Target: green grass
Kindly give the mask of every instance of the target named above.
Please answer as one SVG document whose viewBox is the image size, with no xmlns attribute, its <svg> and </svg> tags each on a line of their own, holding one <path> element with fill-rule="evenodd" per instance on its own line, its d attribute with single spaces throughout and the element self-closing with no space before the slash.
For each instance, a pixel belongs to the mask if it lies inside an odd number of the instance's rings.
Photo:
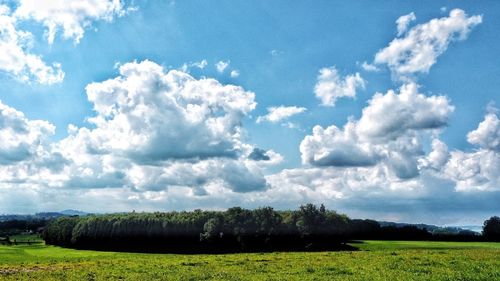
<svg viewBox="0 0 500 281">
<path fill-rule="evenodd" d="M 44 242 L 42 238 L 37 234 L 23 235 L 19 234 L 21 235 L 14 235 L 9 237 L 9 240 L 11 244 L 16 245 L 26 244 L 31 245 L 44 244 Z M 7 240 L 6 242 L 6 237 L 0 237 L 0 245 L 8 245 Z"/>
<path fill-rule="evenodd" d="M 24 243 L 30 242 L 35 243 L 43 243 L 43 241 L 41 237 L 37 234 L 33 234 L 29 235 L 16 235 L 10 236 L 10 241 L 14 241 Z"/>
<path fill-rule="evenodd" d="M 360 247 L 361 251 L 349 252 L 291 253 L 269 253 L 206 255 L 146 254 L 86 251 L 82 251 L 42 245 L 0 246 L 0 280 L 451 280 L 500 280 L 500 243 L 419 242 L 397 241 L 368 241 L 354 246 Z"/>
<path fill-rule="evenodd" d="M 423 241 L 365 241 L 362 243 L 352 243 L 351 245 L 365 251 L 382 250 L 398 250 L 421 249 L 447 249 L 451 250 L 464 249 L 495 249 L 500 250 L 500 243 L 490 242 L 445 242 Z"/>
</svg>

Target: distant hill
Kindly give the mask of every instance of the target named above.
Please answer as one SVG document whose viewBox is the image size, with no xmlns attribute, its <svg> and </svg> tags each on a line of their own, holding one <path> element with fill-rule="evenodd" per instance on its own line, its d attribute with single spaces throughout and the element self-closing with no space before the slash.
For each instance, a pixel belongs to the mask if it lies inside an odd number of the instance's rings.
<svg viewBox="0 0 500 281">
<path fill-rule="evenodd" d="M 75 210 L 62 210 L 64 211 L 56 212 L 42 212 L 34 214 L 27 215 L 9 214 L 0 215 L 0 222 L 4 221 L 21 220 L 19 221 L 34 220 L 47 220 L 57 218 L 64 216 L 85 216 L 89 214 L 87 213 Z"/>
<path fill-rule="evenodd" d="M 425 224 L 398 223 L 394 222 L 378 221 L 381 227 L 390 226 L 401 228 L 407 226 L 414 226 L 420 229 L 425 229 L 432 234 L 458 234 L 462 232 L 472 231 L 480 234 L 481 231 L 481 227 L 475 226 L 468 227 L 448 226 L 440 226 Z"/>
<path fill-rule="evenodd" d="M 57 213 L 59 213 L 63 215 L 70 216 L 84 216 L 88 215 L 88 213 L 76 210 L 68 209 L 66 210 L 64 210 Z"/>
<path fill-rule="evenodd" d="M 463 229 L 470 230 L 476 232 L 481 233 L 483 229 L 483 225 L 465 225 L 461 226 L 456 226 Z"/>
</svg>

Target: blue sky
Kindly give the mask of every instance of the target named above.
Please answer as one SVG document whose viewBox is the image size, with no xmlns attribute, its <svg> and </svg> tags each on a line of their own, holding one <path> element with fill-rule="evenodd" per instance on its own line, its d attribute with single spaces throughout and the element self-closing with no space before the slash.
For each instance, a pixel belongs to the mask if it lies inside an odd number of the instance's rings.
<svg viewBox="0 0 500 281">
<path fill-rule="evenodd" d="M 13 28 L 1 30 L 4 54 L 16 54 L 0 61 L 0 99 L 4 109 L 0 152 L 1 213 L 46 211 L 69 208 L 87 211 L 165 210 L 178 209 L 271 206 L 290 209 L 307 202 L 321 203 L 355 217 L 444 224 L 480 224 L 486 217 L 500 213 L 500 126 L 498 120 L 500 73 L 499 48 L 500 2 L 428 1 L 416 3 L 408 1 L 367 2 L 363 1 L 293 1 L 135 1 L 103 0 L 69 1 L 65 8 L 53 0 L 1 1 L 0 17 Z M 176 99 L 175 107 L 158 97 Z M 32 60 L 46 67 L 38 71 Z M 23 123 L 23 130 L 12 126 Z M 43 126 L 33 120 L 45 120 Z"/>
</svg>

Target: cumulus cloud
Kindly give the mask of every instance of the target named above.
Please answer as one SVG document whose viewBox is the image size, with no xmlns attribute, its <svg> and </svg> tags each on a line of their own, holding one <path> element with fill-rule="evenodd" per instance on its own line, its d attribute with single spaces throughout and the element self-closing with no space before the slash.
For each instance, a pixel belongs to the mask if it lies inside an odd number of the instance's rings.
<svg viewBox="0 0 500 281">
<path fill-rule="evenodd" d="M 93 21 L 101 20 L 110 21 L 116 16 L 122 16 L 135 8 L 125 8 L 121 0 L 68 0 L 64 1 L 56 0 L 39 1 L 35 0 L 20 0 L 13 13 L 7 5 L 0 4 L 0 51 L 2 55 L 0 59 L 0 71 L 5 72 L 22 81 L 29 82 L 34 81 L 38 83 L 48 85 L 62 82 L 65 75 L 59 63 L 46 64 L 42 57 L 31 53 L 33 42 L 33 37 L 32 33 L 18 29 L 19 23 L 28 21 L 32 21 L 43 24 L 47 29 L 46 34 L 49 44 L 53 43 L 56 34 L 60 29 L 65 39 L 73 38 L 75 43 L 79 43 L 84 34 L 85 28 L 90 27 Z"/>
<path fill-rule="evenodd" d="M 204 58 L 204 60 L 197 62 L 192 63 L 191 65 L 198 68 L 203 69 L 208 65 L 207 59 L 206 61 Z"/>
<path fill-rule="evenodd" d="M 249 154 L 248 158 L 252 160 L 259 161 L 266 161 L 270 160 L 270 158 L 267 154 L 265 150 L 257 148 L 254 148 L 250 154 Z"/>
<path fill-rule="evenodd" d="M 237 70 L 232 70 L 230 74 L 231 77 L 233 78 L 237 78 L 240 74 L 241 73 Z"/>
<path fill-rule="evenodd" d="M 455 187 L 456 183 L 448 179 L 444 179 L 429 170 L 423 170 L 419 177 L 403 180 L 391 175 L 384 166 L 377 165 L 372 167 L 358 167 L 354 168 L 320 167 L 287 169 L 266 178 L 273 188 L 266 190 L 265 199 L 278 204 L 285 204 L 280 201 L 285 199 L 287 204 L 306 202 L 324 203 L 353 217 L 376 218 L 380 220 L 424 222 L 448 224 L 453 223 L 465 224 L 465 221 L 474 221 L 474 224 L 481 224 L 483 219 L 498 211 L 498 201 L 500 197 L 500 192 L 456 192 Z"/>
<path fill-rule="evenodd" d="M 361 64 L 362 69 L 368 72 L 377 72 L 381 70 L 376 66 L 372 64 L 370 64 L 365 61 Z"/>
<path fill-rule="evenodd" d="M 316 97 L 321 100 L 322 105 L 329 106 L 335 106 L 336 101 L 340 98 L 347 97 L 354 98 L 356 95 L 356 90 L 359 88 L 364 89 L 365 85 L 365 80 L 363 80 L 359 73 L 342 77 L 334 66 L 320 69 L 316 84 L 314 90 Z"/>
<path fill-rule="evenodd" d="M 271 150 L 264 150 L 242 143 L 242 149 L 236 157 L 178 158 L 158 159 L 145 163 L 128 154 L 120 144 L 131 140 L 127 137 L 115 134 L 114 147 L 103 147 L 98 144 L 110 141 L 99 131 L 114 130 L 113 119 L 124 114 L 136 115 L 135 108 L 151 107 L 146 101 L 134 105 L 135 96 L 129 93 L 138 91 L 143 99 L 160 101 L 163 95 L 174 95 L 175 89 L 167 77 L 178 71 L 164 72 L 159 65 L 147 62 L 125 64 L 116 78 L 96 83 L 108 90 L 95 94 L 109 98 L 108 105 L 96 109 L 96 116 L 104 114 L 105 118 L 91 129 L 68 126 L 68 138 L 55 142 L 48 141 L 55 128 L 47 122 L 27 119 L 21 112 L 2 104 L 0 128 L 1 144 L 9 143 L 3 139 L 31 140 L 27 147 L 35 148 L 17 159 L 0 156 L 0 192 L 7 195 L 0 198 L 0 211 L 22 210 L 26 212 L 79 206 L 88 211 L 107 211 L 212 208 L 239 205 L 246 207 L 270 205 L 280 208 L 288 208 L 307 202 L 322 203 L 355 217 L 418 221 L 438 212 L 440 223 L 461 221 L 452 214 L 465 208 L 471 217 L 483 217 L 498 209 L 500 156 L 492 147 L 482 147 L 472 152 L 448 151 L 447 145 L 438 140 L 435 133 L 429 135 L 432 139 L 431 150 L 427 153 L 423 151 L 420 138 L 428 137 L 425 132 L 436 128 L 399 130 L 400 134 L 396 139 L 390 138 L 381 143 L 360 138 L 357 129 L 358 120 L 350 120 L 342 129 L 331 126 L 325 129 L 318 127 L 314 128 L 308 148 L 316 164 L 282 171 L 264 176 L 262 166 L 282 161 L 282 157 Z M 148 80 L 157 94 L 146 95 L 146 85 L 138 81 Z M 184 80 L 177 89 L 182 92 L 189 82 L 200 83 L 203 79 Z M 189 105 L 181 102 L 185 97 L 181 94 L 174 99 L 188 112 Z M 119 117 L 129 125 L 120 128 L 133 128 L 133 117 Z M 134 80 L 138 87 L 132 87 L 129 80 Z M 186 136 L 180 136 L 176 141 L 185 141 Z M 413 177 L 415 166 L 419 175 Z M 12 206 L 11 199 L 19 204 Z M 0 151 L 9 150 L 3 146 Z M 156 121 L 162 123 L 160 116 Z"/>
<path fill-rule="evenodd" d="M 450 157 L 450 153 L 446 144 L 438 139 L 433 139 L 431 145 L 432 149 L 430 153 L 424 158 L 420 159 L 420 164 L 422 167 L 431 168 L 440 171 L 448 161 Z"/>
<path fill-rule="evenodd" d="M 476 130 L 474 130 L 468 133 L 467 138 L 468 142 L 472 144 L 477 145 L 482 148 L 500 152 L 500 121 L 495 113 L 490 113 L 485 116 L 485 120 L 481 122 Z"/>
<path fill-rule="evenodd" d="M 192 68 L 197 68 L 201 70 L 203 70 L 208 64 L 207 60 L 203 59 L 203 60 L 189 63 L 185 63 L 180 67 L 180 71 L 189 73 L 189 70 Z"/>
<path fill-rule="evenodd" d="M 367 139 L 379 139 L 383 141 L 397 138 L 409 130 L 421 130 L 442 128 L 448 124 L 448 119 L 454 108 L 445 96 L 432 96 L 428 97 L 422 94 L 418 93 L 418 85 L 414 83 L 410 83 L 402 86 L 398 95 L 391 89 L 385 94 L 377 93 L 368 101 L 369 105 L 363 109 L 362 114 L 357 127 L 357 131 L 360 137 Z"/>
<path fill-rule="evenodd" d="M 93 138 L 99 140 L 99 151 L 114 151 L 126 154 L 138 161 L 158 161 L 172 159 L 219 157 L 236 157 L 242 149 L 240 120 L 255 108 L 254 93 L 245 91 L 242 87 L 223 85 L 213 79 L 195 79 L 187 73 L 174 70 L 164 73 L 163 68 L 155 63 L 145 61 L 140 63 L 129 63 L 120 67 L 120 77 L 102 82 L 88 85 L 87 90 L 88 97 L 98 115 L 90 120 L 98 127 L 92 133 Z M 129 141 L 116 143 L 116 139 L 125 139 Z"/>
<path fill-rule="evenodd" d="M 170 161 L 160 166 L 140 165 L 134 165 L 128 173 L 133 188 L 141 192 L 150 191 L 158 191 L 167 190 L 171 187 L 189 187 L 198 195 L 205 195 L 209 192 L 210 186 L 217 185 L 223 188 L 236 192 L 247 192 L 266 189 L 267 183 L 260 170 L 251 165 L 246 165 L 242 162 L 229 159 L 207 159 L 200 161 L 193 162 L 179 161 Z"/>
<path fill-rule="evenodd" d="M 55 131 L 55 127 L 51 124 L 45 121 L 39 120 L 28 120 L 23 113 L 16 110 L 4 104 L 0 100 L 0 165 L 7 165 L 30 159 L 45 145 L 49 137 L 53 135 Z"/>
<path fill-rule="evenodd" d="M 450 12 L 448 17 L 439 18 L 433 19 L 426 23 L 420 24 L 415 26 L 406 32 L 404 37 L 394 39 L 387 47 L 379 51 L 375 56 L 375 64 L 387 64 L 396 79 L 406 80 L 410 79 L 414 74 L 421 73 L 428 73 L 430 69 L 440 55 L 445 52 L 451 42 L 465 40 L 470 32 L 474 27 L 482 22 L 482 16 L 478 15 L 468 16 L 463 10 L 455 9 Z M 398 19 L 398 34 L 400 35 L 406 31 L 408 23 L 412 18 L 411 14 L 402 17 Z"/>
<path fill-rule="evenodd" d="M 397 27 L 397 31 L 398 31 L 397 35 L 400 36 L 406 32 L 408 27 L 411 22 L 416 20 L 416 17 L 414 13 L 412 11 L 411 13 L 400 17 L 396 20 Z"/>
<path fill-rule="evenodd" d="M 380 156 L 373 148 L 369 143 L 362 143 L 358 142 L 358 138 L 355 131 L 356 127 L 356 123 L 350 122 L 342 130 L 333 125 L 325 129 L 320 126 L 315 126 L 311 135 L 306 136 L 300 145 L 300 150 L 303 163 L 318 166 L 336 166 L 340 167 L 349 166 L 371 166 L 377 163 Z"/>
<path fill-rule="evenodd" d="M 63 82 L 64 74 L 59 63 L 54 63 L 51 65 L 47 65 L 40 56 L 30 53 L 32 42 L 32 33 L 23 31 L 17 29 L 17 20 L 12 16 L 9 8 L 4 5 L 0 5 L 0 51 L 2 54 L 0 57 L 0 70 L 11 75 L 16 78 L 23 81 L 34 81 L 43 84 L 53 84 Z"/>
<path fill-rule="evenodd" d="M 259 116 L 255 122 L 259 123 L 267 121 L 272 123 L 276 123 L 279 122 L 306 111 L 306 108 L 302 107 L 292 106 L 280 106 L 276 107 L 269 107 L 267 108 L 268 114 L 267 114 L 263 116 Z"/>
<path fill-rule="evenodd" d="M 228 66 L 229 66 L 230 62 L 231 61 L 220 61 L 215 64 L 216 68 L 216 69 L 219 73 L 223 73 Z"/>
<path fill-rule="evenodd" d="M 245 143 L 242 121 L 256 106 L 254 99 L 255 94 L 235 85 L 223 85 L 216 80 L 207 78 L 197 79 L 186 73 L 176 70 L 165 71 L 161 66 L 150 61 L 126 63 L 120 67 L 120 75 L 113 79 L 90 84 L 86 88 L 89 101 L 93 104 L 96 116 L 89 119 L 95 128 L 69 128 L 71 135 L 60 142 L 59 148 L 63 156 L 71 160 L 75 165 L 69 165 L 70 175 L 75 175 L 64 184 L 83 187 L 99 185 L 104 188 L 128 186 L 138 190 L 164 190 L 170 186 L 179 186 L 190 187 L 199 195 L 205 194 L 207 187 L 216 183 L 236 192 L 245 192 L 267 188 L 261 168 L 245 161 L 254 147 Z"/>
<path fill-rule="evenodd" d="M 464 215 L 486 217 L 497 211 L 500 197 L 500 155 L 494 146 L 488 146 L 477 140 L 483 137 L 491 140 L 495 138 L 492 128 L 494 119 L 490 112 L 476 129 L 469 133 L 469 141 L 480 148 L 471 152 L 455 150 L 450 152 L 446 144 L 436 138 L 438 134 L 423 134 L 424 129 L 402 131 L 397 140 L 385 139 L 384 143 L 368 142 L 359 138 L 355 120 L 350 120 L 341 130 L 333 125 L 325 129 L 318 126 L 313 129 L 313 134 L 305 138 L 301 144 L 302 161 L 313 165 L 292 169 L 285 169 L 266 178 L 272 187 L 265 193 L 278 197 L 282 194 L 287 194 L 290 201 L 330 202 L 339 209 L 363 216 L 385 218 L 391 220 L 421 220 L 439 212 L 439 217 L 432 221 L 464 221 Z M 424 152 L 421 141 L 427 137 L 432 138 L 430 152 Z M 459 212 L 461 217 L 455 216 L 454 212 Z"/>
<path fill-rule="evenodd" d="M 449 116 L 454 108 L 444 96 L 427 96 L 417 93 L 417 86 L 413 84 L 402 85 L 398 94 L 390 90 L 386 95 L 378 94 L 374 95 L 358 120 L 349 120 L 342 130 L 334 125 L 324 128 L 318 126 L 314 127 L 312 134 L 305 137 L 300 146 L 300 150 L 303 163 L 313 166 L 280 172 L 283 179 L 273 176 L 271 181 L 281 181 L 285 180 L 304 187 L 309 186 L 316 191 L 323 189 L 338 198 L 353 196 L 357 198 L 359 189 L 369 192 L 385 192 L 393 190 L 408 192 L 409 196 L 423 197 L 430 202 L 433 194 L 442 192 L 436 189 L 444 184 L 450 188 L 441 196 L 452 196 L 454 192 L 464 192 L 479 191 L 498 192 L 500 188 L 500 155 L 497 144 L 500 140 L 498 132 L 499 120 L 494 112 L 488 113 L 478 127 L 467 135 L 468 141 L 479 148 L 471 152 L 456 150 L 450 152 L 446 144 L 437 138 L 442 128 L 447 126 Z M 429 140 L 431 144 L 430 151 L 426 152 L 423 143 Z M 311 184 L 306 183 L 311 180 Z"/>
<path fill-rule="evenodd" d="M 255 107 L 254 94 L 238 86 L 221 84 L 216 80 L 207 78 L 195 79 L 187 73 L 176 70 L 165 71 L 161 66 L 149 61 L 127 63 L 120 67 L 120 74 L 115 78 L 90 84 L 86 88 L 88 99 L 93 105 L 95 116 L 89 119 L 92 128 L 68 126 L 68 137 L 52 143 L 50 139 L 56 128 L 47 122 L 27 119 L 21 112 L 0 103 L 0 185 L 6 188 L 24 188 L 37 191 L 66 190 L 126 189 L 143 194 L 150 192 L 176 192 L 175 189 L 189 190 L 190 194 L 195 197 L 221 192 L 245 193 L 266 190 L 268 186 L 264 174 L 264 169 L 282 161 L 282 156 L 270 150 L 265 152 L 246 143 L 242 121 Z"/>
<path fill-rule="evenodd" d="M 387 197 L 399 193 L 399 198 L 415 198 L 421 196 L 425 191 L 421 182 L 417 179 L 402 181 L 399 178 L 392 176 L 381 164 L 373 167 L 361 167 L 340 169 L 332 167 L 305 167 L 293 169 L 286 169 L 277 174 L 268 176 L 268 180 L 275 189 L 274 191 L 280 187 L 285 187 L 289 189 L 294 190 L 297 195 L 318 200 L 334 200 L 337 202 L 342 202 L 342 200 L 356 200 L 356 197 L 361 197 L 367 194 L 367 197 L 385 194 Z"/>
<path fill-rule="evenodd" d="M 121 0 L 46 0 L 42 1 L 36 0 L 20 0 L 18 7 L 15 12 L 15 17 L 25 20 L 31 20 L 42 23 L 47 29 L 47 39 L 50 45 L 54 41 L 56 33 L 61 29 L 63 38 L 68 39 L 73 39 L 75 43 L 79 43 L 84 34 L 86 28 L 90 27 L 92 22 L 100 20 L 111 21 L 116 16 L 122 16 L 128 11 Z"/>
<path fill-rule="evenodd" d="M 455 151 L 451 151 L 451 157 L 445 168 L 445 172 L 447 176 L 457 182 L 457 190 L 466 191 L 478 190 L 487 191 L 495 191 L 500 190 L 500 153 L 500 123 L 496 113 L 488 113 L 483 121 L 478 126 L 478 128 L 468 133 L 467 138 L 468 142 L 479 147 L 476 151 L 471 152 Z"/>
<path fill-rule="evenodd" d="M 456 189 L 459 191 L 496 191 L 500 190 L 500 175 L 498 171 L 500 171 L 500 153 L 491 150 L 479 149 L 481 150 L 469 153 L 461 151 L 451 151 L 451 157 L 445 168 L 445 172 L 448 177 L 456 182 Z"/>
<path fill-rule="evenodd" d="M 402 86 L 398 93 L 390 89 L 386 94 L 377 93 L 368 102 L 368 106 L 363 109 L 359 120 L 350 119 L 342 129 L 334 125 L 324 128 L 320 126 L 315 126 L 311 135 L 305 136 L 300 145 L 301 158 L 303 163 L 318 167 L 334 167 L 345 169 L 368 167 L 380 170 L 398 181 L 412 179 L 419 176 L 424 168 L 441 169 L 447 159 L 447 152 L 438 140 L 433 143 L 433 151 L 426 155 L 423 146 L 423 139 L 437 133 L 448 124 L 448 119 L 454 108 L 445 96 L 426 96 L 418 92 L 417 84 L 410 83 Z"/>
</svg>

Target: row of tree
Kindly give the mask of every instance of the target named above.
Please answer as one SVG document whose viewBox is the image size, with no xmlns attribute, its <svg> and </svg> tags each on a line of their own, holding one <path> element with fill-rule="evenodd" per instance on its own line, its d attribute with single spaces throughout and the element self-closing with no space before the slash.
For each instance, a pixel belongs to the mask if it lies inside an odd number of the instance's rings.
<svg viewBox="0 0 500 281">
<path fill-rule="evenodd" d="M 5 221 L 0 221 L 0 237 L 3 237 L 13 235 L 24 232 L 29 232 L 36 233 L 40 229 L 41 229 L 46 225 L 48 221 L 43 219 L 30 219 L 32 218 L 23 220 L 17 219 Z"/>
<path fill-rule="evenodd" d="M 238 207 L 231 208 L 226 211 L 208 211 L 196 210 L 191 212 L 139 213 L 96 215 L 81 217 L 63 217 L 50 222 L 44 230 L 43 237 L 47 244 L 51 244 L 78 248 L 133 251 L 182 252 L 221 252 L 283 250 L 329 250 L 350 248 L 344 243 L 349 240 L 362 239 L 385 239 L 428 240 L 434 238 L 428 231 L 414 226 L 396 227 L 381 227 L 378 222 L 371 220 L 353 220 L 344 215 L 328 210 L 322 205 L 318 207 L 308 203 L 293 211 L 277 211 L 269 207 L 249 210 Z M 473 235 L 467 239 L 479 239 Z"/>
<path fill-rule="evenodd" d="M 43 233 L 44 240 L 49 244 L 80 248 L 146 251 L 195 252 L 223 252 L 263 250 L 317 249 L 348 247 L 339 242 L 348 236 L 348 232 L 361 225 L 362 221 L 352 222 L 348 217 L 308 203 L 296 211 L 277 211 L 269 207 L 249 210 L 238 207 L 231 208 L 226 211 L 208 211 L 196 210 L 192 212 L 144 213 L 112 214 L 81 217 L 66 217 L 55 220 L 48 224 Z M 377 222 L 367 220 L 366 224 L 378 227 Z"/>
</svg>

